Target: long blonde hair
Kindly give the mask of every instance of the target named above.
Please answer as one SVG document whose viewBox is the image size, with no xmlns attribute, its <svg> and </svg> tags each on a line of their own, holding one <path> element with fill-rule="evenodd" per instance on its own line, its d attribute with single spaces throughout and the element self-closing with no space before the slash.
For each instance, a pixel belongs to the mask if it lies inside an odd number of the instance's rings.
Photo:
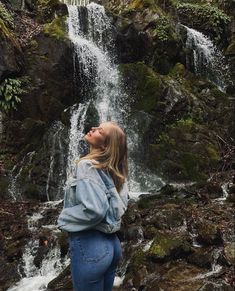
<svg viewBox="0 0 235 291">
<path fill-rule="evenodd" d="M 114 182 L 116 188 L 119 193 L 128 175 L 127 147 L 127 141 L 126 136 L 122 129 L 114 122 L 110 121 L 108 122 L 104 122 L 110 124 L 112 128 L 109 132 L 106 138 L 105 143 L 105 147 L 93 152 L 89 153 L 78 161 L 85 159 L 89 159 L 97 161 L 98 163 L 94 163 L 94 167 L 97 168 L 107 170 L 111 176 Z"/>
</svg>

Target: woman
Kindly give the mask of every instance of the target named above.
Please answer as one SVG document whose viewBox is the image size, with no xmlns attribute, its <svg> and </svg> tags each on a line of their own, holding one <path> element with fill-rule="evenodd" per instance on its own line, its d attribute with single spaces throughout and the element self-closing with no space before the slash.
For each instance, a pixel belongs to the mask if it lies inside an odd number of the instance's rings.
<svg viewBox="0 0 235 291">
<path fill-rule="evenodd" d="M 121 245 L 116 233 L 120 228 L 121 222 L 121 218 L 127 208 L 128 201 L 127 176 L 128 172 L 127 157 L 127 147 L 126 136 L 120 127 L 115 122 L 104 122 L 98 127 L 92 127 L 90 131 L 85 135 L 85 140 L 90 146 L 90 153 L 78 161 L 77 168 L 76 179 L 71 180 L 65 190 L 64 204 L 64 208 L 58 219 L 58 226 L 69 233 L 69 237 L 71 264 L 71 270 L 74 289 L 77 291 L 111 291 L 113 286 L 115 272 L 122 255 Z"/>
</svg>

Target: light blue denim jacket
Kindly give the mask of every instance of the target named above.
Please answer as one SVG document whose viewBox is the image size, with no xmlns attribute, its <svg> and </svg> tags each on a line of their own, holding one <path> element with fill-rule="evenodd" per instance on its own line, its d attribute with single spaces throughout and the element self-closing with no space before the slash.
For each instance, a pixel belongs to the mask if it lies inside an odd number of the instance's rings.
<svg viewBox="0 0 235 291">
<path fill-rule="evenodd" d="M 124 183 L 122 190 L 118 194 L 111 177 L 107 172 L 95 168 L 93 164 L 96 161 L 87 160 L 83 160 L 78 163 L 76 171 L 76 178 L 72 178 L 67 184 L 65 190 L 64 203 L 64 207 L 58 219 L 58 225 L 59 229 L 69 232 L 75 232 L 90 229 L 96 229 L 108 233 L 112 233 L 118 231 L 121 225 L 121 218 L 128 206 L 128 193 L 127 182 Z"/>
</svg>

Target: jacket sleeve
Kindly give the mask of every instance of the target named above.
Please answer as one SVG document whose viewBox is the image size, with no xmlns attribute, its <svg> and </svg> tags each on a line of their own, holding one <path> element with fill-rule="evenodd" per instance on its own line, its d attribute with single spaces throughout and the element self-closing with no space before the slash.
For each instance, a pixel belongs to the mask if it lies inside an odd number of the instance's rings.
<svg viewBox="0 0 235 291">
<path fill-rule="evenodd" d="M 96 225 L 102 221 L 105 216 L 109 206 L 108 200 L 105 192 L 105 188 L 101 184 L 90 178 L 91 175 L 87 174 L 87 169 L 81 175 L 81 171 L 78 171 L 77 177 L 76 190 L 76 197 L 77 205 L 70 207 L 64 208 L 61 213 L 58 219 L 58 227 L 63 229 L 67 225 L 67 229 L 73 229 L 73 226 L 78 225 L 82 229 L 90 228 Z M 96 170 L 90 168 L 88 172 Z"/>
</svg>

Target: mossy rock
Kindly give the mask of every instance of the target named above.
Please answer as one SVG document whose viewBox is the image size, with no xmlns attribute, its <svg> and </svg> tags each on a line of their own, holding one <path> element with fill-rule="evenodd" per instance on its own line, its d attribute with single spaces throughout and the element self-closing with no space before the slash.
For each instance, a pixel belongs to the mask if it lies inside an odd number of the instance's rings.
<svg viewBox="0 0 235 291">
<path fill-rule="evenodd" d="M 195 249 L 194 252 L 187 257 L 187 262 L 191 264 L 202 268 L 206 268 L 210 269 L 211 266 L 213 262 L 213 258 L 211 250 L 205 249 L 201 249 L 201 248 L 199 249 Z"/>
<path fill-rule="evenodd" d="M 156 228 L 152 225 L 146 225 L 148 226 L 144 228 L 144 237 L 147 239 L 153 239 L 156 235 L 158 233 L 158 229 Z"/>
<path fill-rule="evenodd" d="M 164 89 L 162 81 L 160 75 L 156 74 L 152 69 L 147 66 L 142 62 L 132 64 L 124 64 L 120 65 L 120 70 L 124 79 L 124 82 L 129 92 L 130 99 L 130 103 L 132 106 L 133 110 L 143 110 L 149 114 L 157 109 L 159 100 Z"/>
<path fill-rule="evenodd" d="M 16 37 L 11 29 L 7 27 L 7 26 L 4 21 L 0 18 L 0 40 L 1 38 L 10 40 L 10 41 L 16 49 L 17 48 L 20 52 L 21 50 L 21 48 L 18 42 Z"/>
<path fill-rule="evenodd" d="M 189 241 L 189 237 L 182 235 L 176 235 L 172 233 L 163 233 L 159 232 L 156 236 L 148 252 L 147 253 L 147 257 L 156 262 L 160 262 L 169 260 L 186 256 L 192 252 L 192 248 Z"/>
<path fill-rule="evenodd" d="M 147 263 L 146 253 L 141 249 L 139 249 L 136 251 L 135 252 L 131 258 L 130 264 L 128 265 L 128 269 L 129 269 L 133 272 L 135 272 L 139 270 L 140 266 L 142 266 Z"/>
<path fill-rule="evenodd" d="M 66 25 L 65 22 L 67 17 L 65 16 L 59 16 L 61 17 L 56 17 L 56 18 L 52 20 L 53 21 L 44 25 L 44 33 L 48 36 L 57 39 L 65 40 L 68 38 L 66 29 Z"/>
<path fill-rule="evenodd" d="M 211 130 L 207 126 L 199 124 L 190 118 L 183 118 L 168 126 L 167 125 L 166 131 L 161 133 L 156 140 L 157 144 L 149 144 L 149 157 L 150 155 L 149 163 L 151 167 L 160 169 L 164 174 L 166 176 L 171 179 L 181 180 L 206 181 L 209 169 L 213 169 L 217 167 L 220 161 L 219 146 L 211 133 Z"/>
<path fill-rule="evenodd" d="M 29 199 L 33 199 L 38 200 L 38 198 L 40 195 L 39 189 L 38 189 L 37 185 L 30 183 L 29 183 L 25 185 L 24 188 L 23 192 L 23 196 Z"/>
<path fill-rule="evenodd" d="M 227 48 L 225 52 L 225 55 L 228 56 L 234 56 L 235 54 L 235 40 L 233 40 Z"/>
<path fill-rule="evenodd" d="M 209 35 L 219 42 L 225 37 L 225 27 L 227 27 L 231 20 L 231 19 L 228 15 L 218 8 L 214 6 L 207 4 L 202 5 L 195 3 L 177 3 L 176 5 L 177 13 L 179 17 L 181 23 L 194 28 L 205 33 Z"/>
<path fill-rule="evenodd" d="M 36 6 L 37 12 L 37 17 L 40 23 L 41 22 L 50 22 L 54 18 L 54 14 L 56 10 L 57 7 L 61 4 L 59 0 L 38 0 L 37 3 L 37 8 Z"/>
<path fill-rule="evenodd" d="M 195 227 L 197 231 L 198 234 L 197 239 L 198 242 L 205 245 L 221 245 L 223 241 L 221 235 L 221 233 L 217 225 L 213 224 L 212 222 L 208 222 L 204 221 L 203 223 L 196 223 Z"/>
<path fill-rule="evenodd" d="M 224 251 L 225 257 L 227 261 L 230 264 L 228 265 L 232 265 L 235 266 L 235 242 L 230 242 L 232 243 L 229 243 L 225 246 Z"/>
</svg>

